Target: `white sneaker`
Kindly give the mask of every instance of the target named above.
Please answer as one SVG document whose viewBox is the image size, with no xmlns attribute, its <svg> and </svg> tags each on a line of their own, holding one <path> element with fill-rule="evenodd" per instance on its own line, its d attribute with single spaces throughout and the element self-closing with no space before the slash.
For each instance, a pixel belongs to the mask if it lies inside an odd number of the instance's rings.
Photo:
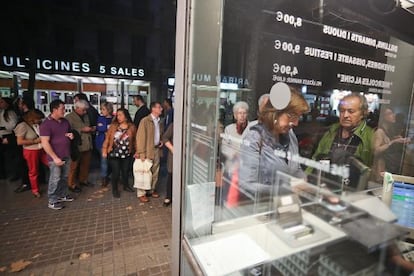
<svg viewBox="0 0 414 276">
<path fill-rule="evenodd" d="M 64 208 L 63 204 L 60 202 L 57 202 L 53 203 L 48 203 L 48 208 L 55 210 L 59 210 Z"/>
</svg>

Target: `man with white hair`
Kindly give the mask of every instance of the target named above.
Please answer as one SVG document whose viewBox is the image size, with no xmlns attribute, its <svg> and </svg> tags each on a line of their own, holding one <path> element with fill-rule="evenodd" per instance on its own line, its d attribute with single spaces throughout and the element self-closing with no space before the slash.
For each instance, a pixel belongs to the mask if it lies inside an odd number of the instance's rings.
<svg viewBox="0 0 414 276">
<path fill-rule="evenodd" d="M 70 167 L 68 178 L 68 185 L 70 190 L 74 192 L 79 192 L 81 191 L 80 187 L 76 186 L 75 178 L 78 168 L 79 170 L 79 185 L 89 186 L 88 178 L 93 146 L 92 139 L 92 134 L 96 131 L 95 127 L 90 125 L 89 118 L 87 114 L 87 110 L 89 107 L 89 103 L 84 100 L 77 100 L 74 105 L 74 110 L 65 117 L 69 122 L 73 131 L 74 130 L 79 134 L 80 140 L 79 144 L 77 146 L 78 154 L 74 154 L 72 151 L 72 161 Z M 76 146 L 75 149 L 76 152 Z"/>
</svg>

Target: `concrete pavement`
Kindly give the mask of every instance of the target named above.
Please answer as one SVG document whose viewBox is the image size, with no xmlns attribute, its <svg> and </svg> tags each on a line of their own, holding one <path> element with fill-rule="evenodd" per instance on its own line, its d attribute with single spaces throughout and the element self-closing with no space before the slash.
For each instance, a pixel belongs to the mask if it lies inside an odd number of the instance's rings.
<svg viewBox="0 0 414 276">
<path fill-rule="evenodd" d="M 61 210 L 51 210 L 47 206 L 46 184 L 41 185 L 42 198 L 38 199 L 33 197 L 30 191 L 14 194 L 14 190 L 20 182 L 10 182 L 6 180 L 0 180 L 0 275 L 11 273 L 13 263 L 19 267 L 26 267 L 17 275 L 170 275 L 171 215 L 171 207 L 163 207 L 163 196 L 157 199 L 151 198 L 151 202 L 144 204 L 139 202 L 135 193 L 124 192 L 120 185 L 121 199 L 113 199 L 110 187 L 102 189 L 98 183 L 93 187 L 84 187 L 81 194 L 73 194 L 75 201 L 65 203 L 66 207 Z M 92 172 L 90 176 L 91 182 L 96 182 L 97 173 Z M 160 183 L 164 183 L 162 178 Z"/>
</svg>

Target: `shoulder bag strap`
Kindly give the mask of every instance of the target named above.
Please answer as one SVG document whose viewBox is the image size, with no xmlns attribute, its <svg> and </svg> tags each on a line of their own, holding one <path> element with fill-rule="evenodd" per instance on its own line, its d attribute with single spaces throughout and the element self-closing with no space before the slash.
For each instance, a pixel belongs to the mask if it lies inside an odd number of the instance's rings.
<svg viewBox="0 0 414 276">
<path fill-rule="evenodd" d="M 32 126 L 33 125 L 31 125 L 25 121 L 23 122 L 25 122 L 27 126 L 29 126 L 32 131 L 34 132 L 37 137 L 35 138 L 39 138 L 40 137 L 38 133 L 36 131 Z"/>
</svg>

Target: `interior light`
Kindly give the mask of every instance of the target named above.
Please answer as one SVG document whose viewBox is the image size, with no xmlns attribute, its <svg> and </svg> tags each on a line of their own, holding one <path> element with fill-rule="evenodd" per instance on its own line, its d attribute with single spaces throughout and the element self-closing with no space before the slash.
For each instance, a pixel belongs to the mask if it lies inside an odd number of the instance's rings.
<svg viewBox="0 0 414 276">
<path fill-rule="evenodd" d="M 168 78 L 168 85 L 170 86 L 174 86 L 175 82 L 175 78 Z"/>
<path fill-rule="evenodd" d="M 238 90 L 238 84 L 234 83 L 220 83 L 220 89 L 231 90 Z"/>
</svg>

